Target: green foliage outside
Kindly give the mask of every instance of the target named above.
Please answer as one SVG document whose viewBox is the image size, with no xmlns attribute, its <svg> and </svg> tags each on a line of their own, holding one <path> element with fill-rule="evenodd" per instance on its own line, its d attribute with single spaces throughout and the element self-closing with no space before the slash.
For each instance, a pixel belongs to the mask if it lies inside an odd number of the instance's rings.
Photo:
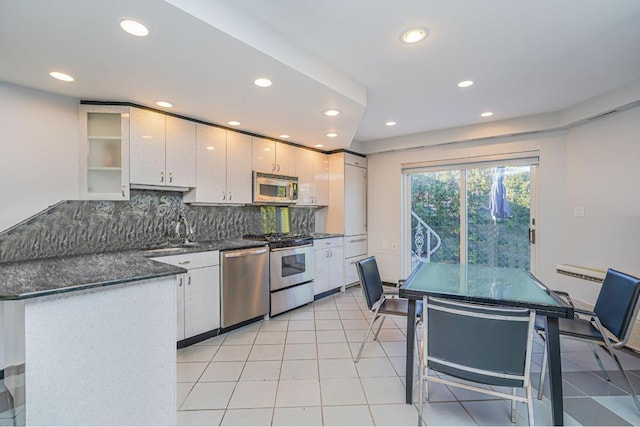
<svg viewBox="0 0 640 427">
<path fill-rule="evenodd" d="M 529 254 L 528 233 L 530 217 L 530 167 L 504 167 L 504 182 L 507 192 L 507 199 L 511 208 L 510 217 L 493 219 L 490 210 L 490 195 L 494 170 L 490 168 L 444 171 L 415 174 L 411 175 L 412 191 L 412 210 L 442 238 L 441 246 L 431 257 L 432 262 L 456 263 L 460 261 L 460 188 L 461 174 L 467 173 L 467 263 L 472 264 L 529 269 Z M 412 216 L 412 250 L 416 251 L 415 232 L 418 220 Z M 426 257 L 427 244 L 426 237 L 421 256 Z"/>
</svg>

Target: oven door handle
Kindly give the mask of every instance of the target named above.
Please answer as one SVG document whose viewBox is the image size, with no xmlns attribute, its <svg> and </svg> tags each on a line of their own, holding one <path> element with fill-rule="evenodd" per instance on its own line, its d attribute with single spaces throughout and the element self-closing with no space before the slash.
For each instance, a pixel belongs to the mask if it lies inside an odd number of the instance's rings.
<svg viewBox="0 0 640 427">
<path fill-rule="evenodd" d="M 257 249 L 259 250 L 254 250 L 238 251 L 230 252 L 228 253 L 224 252 L 224 257 L 227 258 L 232 258 L 245 256 L 250 255 L 257 255 L 262 254 L 267 252 L 267 249 Z"/>
<path fill-rule="evenodd" d="M 309 245 L 293 246 L 286 247 L 280 248 L 275 248 L 271 249 L 271 252 L 276 252 L 290 250 L 301 249 L 311 247 L 313 247 L 313 244 L 307 244 Z"/>
</svg>

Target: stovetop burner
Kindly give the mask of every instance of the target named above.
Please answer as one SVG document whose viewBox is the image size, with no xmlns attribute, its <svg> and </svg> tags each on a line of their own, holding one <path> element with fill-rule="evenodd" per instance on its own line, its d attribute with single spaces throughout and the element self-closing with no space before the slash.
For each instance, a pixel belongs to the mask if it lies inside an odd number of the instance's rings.
<svg viewBox="0 0 640 427">
<path fill-rule="evenodd" d="M 243 236 L 243 239 L 267 241 L 272 249 L 277 248 L 300 246 L 310 244 L 313 242 L 313 238 L 310 234 L 302 233 L 270 233 L 268 234 L 251 234 Z"/>
</svg>

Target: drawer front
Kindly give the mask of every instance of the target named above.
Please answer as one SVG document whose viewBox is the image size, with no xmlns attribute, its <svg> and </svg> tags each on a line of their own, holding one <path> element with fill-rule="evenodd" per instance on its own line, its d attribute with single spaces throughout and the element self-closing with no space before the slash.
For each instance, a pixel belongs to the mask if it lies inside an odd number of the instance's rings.
<svg viewBox="0 0 640 427">
<path fill-rule="evenodd" d="M 364 255 L 365 256 L 360 256 L 348 258 L 345 258 L 345 285 L 349 285 L 356 282 L 359 282 L 359 278 L 357 272 L 355 264 L 359 261 L 366 258 L 368 256 Z"/>
<path fill-rule="evenodd" d="M 367 235 L 357 235 L 355 236 L 349 236 L 344 238 L 345 252 L 345 258 L 361 255 L 366 255 L 368 250 L 367 241 Z"/>
<path fill-rule="evenodd" d="M 153 260 L 188 269 L 207 267 L 220 264 L 219 251 L 208 251 L 204 252 L 200 252 L 152 258 Z"/>
<path fill-rule="evenodd" d="M 314 248 L 315 250 L 335 247 L 343 246 L 343 238 L 341 237 L 336 237 L 332 238 L 318 239 L 314 240 Z"/>
</svg>

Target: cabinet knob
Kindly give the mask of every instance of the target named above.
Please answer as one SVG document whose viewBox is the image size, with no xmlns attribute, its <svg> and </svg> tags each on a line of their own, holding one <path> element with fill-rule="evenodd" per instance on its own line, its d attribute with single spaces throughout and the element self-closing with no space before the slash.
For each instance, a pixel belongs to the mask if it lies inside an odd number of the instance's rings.
<svg viewBox="0 0 640 427">
<path fill-rule="evenodd" d="M 164 171 L 161 171 L 160 174 L 161 177 L 160 182 L 163 183 L 164 181 Z"/>
</svg>

